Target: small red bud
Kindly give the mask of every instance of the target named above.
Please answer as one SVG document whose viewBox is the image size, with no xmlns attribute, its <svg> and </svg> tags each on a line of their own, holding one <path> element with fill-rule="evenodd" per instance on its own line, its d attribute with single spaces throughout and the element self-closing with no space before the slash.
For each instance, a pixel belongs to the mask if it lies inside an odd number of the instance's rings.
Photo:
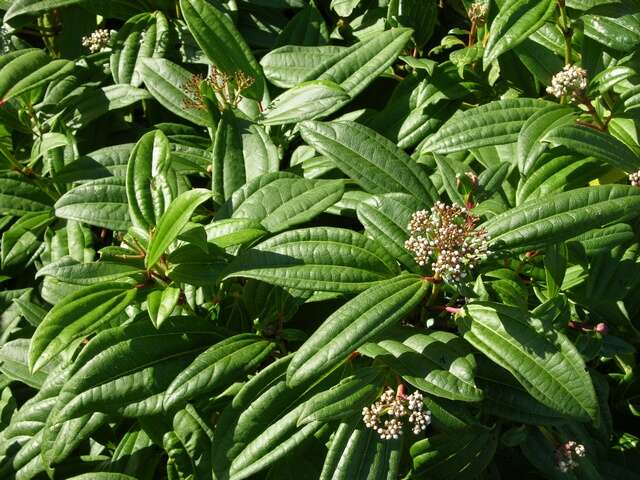
<svg viewBox="0 0 640 480">
<path fill-rule="evenodd" d="M 608 326 L 604 323 L 600 322 L 602 323 L 598 323 L 595 327 L 595 331 L 601 334 L 602 335 L 606 335 L 608 332 Z"/>
</svg>

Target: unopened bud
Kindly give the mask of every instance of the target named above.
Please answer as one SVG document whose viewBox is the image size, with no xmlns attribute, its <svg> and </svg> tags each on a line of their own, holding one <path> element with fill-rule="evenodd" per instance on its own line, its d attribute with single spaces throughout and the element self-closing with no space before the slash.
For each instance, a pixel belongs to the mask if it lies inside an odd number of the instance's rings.
<svg viewBox="0 0 640 480">
<path fill-rule="evenodd" d="M 608 332 L 608 326 L 604 323 L 601 322 L 596 325 L 594 330 L 602 335 L 606 335 Z"/>
</svg>

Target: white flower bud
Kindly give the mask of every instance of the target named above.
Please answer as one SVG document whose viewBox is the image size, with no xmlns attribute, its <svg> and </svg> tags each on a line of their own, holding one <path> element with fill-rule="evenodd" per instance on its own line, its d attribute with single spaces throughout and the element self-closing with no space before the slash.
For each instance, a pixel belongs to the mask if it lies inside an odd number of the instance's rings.
<svg viewBox="0 0 640 480">
<path fill-rule="evenodd" d="M 551 84 L 546 90 L 546 92 L 558 98 L 563 96 L 567 96 L 573 101 L 575 101 L 584 95 L 588 85 L 587 78 L 587 71 L 574 65 L 566 65 L 562 70 L 553 76 Z"/>
<path fill-rule="evenodd" d="M 98 29 L 89 35 L 82 38 L 82 45 L 87 48 L 88 48 L 91 53 L 99 52 L 105 49 L 110 41 L 112 36 L 114 32 L 106 29 Z"/>
</svg>

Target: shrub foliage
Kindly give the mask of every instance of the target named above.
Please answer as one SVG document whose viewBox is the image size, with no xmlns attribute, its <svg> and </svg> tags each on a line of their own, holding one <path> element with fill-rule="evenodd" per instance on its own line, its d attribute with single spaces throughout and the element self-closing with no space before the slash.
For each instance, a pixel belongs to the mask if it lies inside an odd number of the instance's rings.
<svg viewBox="0 0 640 480">
<path fill-rule="evenodd" d="M 640 74 L 640 5 L 637 0 L 499 0 L 487 2 L 411 0 L 0 0 L 0 233 L 0 477 L 8 479 L 322 479 L 639 479 L 640 386 L 636 364 L 640 333 Z"/>
</svg>

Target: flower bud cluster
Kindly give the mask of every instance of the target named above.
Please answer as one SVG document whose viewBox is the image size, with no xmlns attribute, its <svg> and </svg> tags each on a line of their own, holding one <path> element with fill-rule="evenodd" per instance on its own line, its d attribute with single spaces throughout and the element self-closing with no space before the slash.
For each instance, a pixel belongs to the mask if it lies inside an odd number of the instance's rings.
<svg viewBox="0 0 640 480">
<path fill-rule="evenodd" d="M 214 92 L 219 105 L 223 108 L 227 106 L 237 107 L 241 97 L 241 92 L 251 87 L 256 80 L 242 71 L 238 71 L 233 74 L 229 74 L 220 70 L 214 66 L 207 77 L 200 75 L 194 75 L 181 87 L 187 98 L 184 101 L 185 108 L 206 110 L 206 106 L 203 99 L 202 86 L 204 84 Z"/>
<path fill-rule="evenodd" d="M 101 52 L 108 44 L 111 39 L 113 32 L 109 30 L 105 29 L 98 29 L 89 35 L 82 38 L 82 45 L 87 48 L 88 48 L 91 53 Z"/>
<path fill-rule="evenodd" d="M 466 208 L 455 205 L 446 205 L 441 202 L 437 202 L 430 210 L 421 210 L 414 213 L 408 226 L 411 236 L 405 243 L 405 248 L 413 253 L 417 263 L 422 266 L 431 263 L 435 276 L 443 278 L 450 282 L 458 282 L 464 279 L 469 271 L 490 254 L 488 246 L 490 238 L 484 229 L 475 229 L 478 218 L 472 215 Z"/>
<path fill-rule="evenodd" d="M 552 78 L 551 86 L 547 87 L 546 92 L 558 98 L 564 96 L 568 96 L 574 102 L 584 95 L 588 84 L 587 79 L 587 72 L 582 68 L 572 65 L 566 65 L 561 71 L 555 74 Z"/>
<path fill-rule="evenodd" d="M 382 395 L 379 400 L 369 407 L 364 407 L 362 413 L 364 422 L 367 427 L 376 431 L 383 440 L 388 439 L 397 439 L 403 433 L 403 417 L 408 417 L 408 421 L 414 434 L 418 434 L 426 429 L 431 421 L 431 412 L 424 410 L 423 398 L 421 393 L 417 391 L 408 396 L 401 394 L 395 394 L 391 388 L 388 388 Z"/>
<path fill-rule="evenodd" d="M 561 472 L 566 473 L 575 469 L 578 465 L 577 458 L 585 457 L 586 453 L 585 446 L 574 441 L 567 441 L 558 447 L 555 452 L 556 458 L 556 466 Z"/>
<path fill-rule="evenodd" d="M 639 171 L 629 174 L 629 180 L 632 186 L 640 187 L 640 169 Z"/>
<path fill-rule="evenodd" d="M 471 22 L 481 25 L 485 23 L 488 11 L 488 2 L 483 1 L 479 1 L 473 3 L 468 10 L 468 16 Z"/>
</svg>

